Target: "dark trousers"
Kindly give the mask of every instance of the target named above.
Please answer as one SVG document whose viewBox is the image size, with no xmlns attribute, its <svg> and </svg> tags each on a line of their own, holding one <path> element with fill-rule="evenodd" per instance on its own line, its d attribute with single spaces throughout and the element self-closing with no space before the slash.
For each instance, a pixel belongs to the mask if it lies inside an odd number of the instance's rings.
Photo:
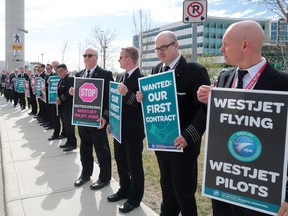
<svg viewBox="0 0 288 216">
<path fill-rule="evenodd" d="M 13 90 L 13 96 L 14 106 L 17 106 L 19 99 L 19 93 Z"/>
<path fill-rule="evenodd" d="M 119 192 L 128 195 L 128 203 L 135 205 L 139 205 L 142 199 L 144 192 L 144 174 L 142 158 L 143 144 L 143 140 L 140 140 L 131 142 L 122 140 L 121 144 L 116 140 L 114 138 L 114 143 L 115 159 L 117 164 L 117 168 L 120 181 L 120 188 Z"/>
<path fill-rule="evenodd" d="M 38 106 L 38 116 L 43 119 L 43 117 L 42 104 L 41 106 L 42 103 L 40 98 L 37 98 Z"/>
<path fill-rule="evenodd" d="M 80 150 L 80 154 L 82 166 L 82 175 L 91 176 L 93 172 L 94 159 L 93 156 L 93 147 L 94 147 L 98 161 L 100 169 L 99 179 L 104 182 L 107 182 L 111 180 L 111 154 L 107 135 L 106 131 L 106 127 L 102 129 L 99 129 L 91 127 L 87 127 L 79 126 L 78 129 L 79 135 L 81 139 Z M 68 131 L 65 130 L 66 136 Z"/>
<path fill-rule="evenodd" d="M 262 213 L 255 211 L 231 204 L 216 200 L 213 200 L 212 198 L 213 216 L 268 216 L 268 214 Z"/>
<path fill-rule="evenodd" d="M 42 119 L 43 117 L 44 122 L 48 122 L 49 124 L 49 115 L 47 111 L 47 105 L 44 101 L 40 100 L 39 103 L 41 114 Z"/>
<path fill-rule="evenodd" d="M 77 141 L 75 135 L 75 126 L 71 124 L 72 113 L 71 111 L 63 112 L 60 111 L 60 113 L 62 120 L 63 127 L 65 128 L 65 132 L 67 137 L 67 144 L 72 146 L 75 147 L 77 146 Z M 59 130 L 60 132 L 60 120 L 59 122 Z M 59 136 L 59 132 L 58 133 Z"/>
<path fill-rule="evenodd" d="M 32 110 L 32 113 L 36 114 L 38 109 L 37 105 L 36 96 L 31 94 L 30 95 L 30 100 L 29 98 Z"/>
<path fill-rule="evenodd" d="M 187 163 L 180 163 L 166 156 L 156 154 L 160 171 L 160 183 L 162 191 L 162 197 L 161 211 L 160 216 L 178 216 L 181 211 L 182 216 L 197 216 L 197 207 L 195 197 L 194 195 L 196 191 L 197 185 L 197 159 L 191 158 L 191 161 Z M 175 154 L 181 154 L 180 152 Z"/>
<path fill-rule="evenodd" d="M 5 88 L 4 91 L 4 95 L 6 99 L 6 101 L 9 101 L 10 99 L 10 89 Z"/>
<path fill-rule="evenodd" d="M 60 117 L 60 112 L 57 117 L 56 113 L 54 117 L 55 118 L 54 120 L 55 124 L 54 129 L 53 136 L 57 137 L 61 134 L 60 133 L 61 128 L 60 119 L 64 117 Z"/>
<path fill-rule="evenodd" d="M 24 108 L 25 110 L 26 106 L 25 93 L 19 93 L 19 101 L 21 108 Z"/>
<path fill-rule="evenodd" d="M 46 105 L 47 107 L 47 113 L 49 117 L 49 125 L 53 127 L 54 128 L 55 128 L 56 120 L 56 105 L 54 104 L 49 104 L 48 101 Z"/>
</svg>

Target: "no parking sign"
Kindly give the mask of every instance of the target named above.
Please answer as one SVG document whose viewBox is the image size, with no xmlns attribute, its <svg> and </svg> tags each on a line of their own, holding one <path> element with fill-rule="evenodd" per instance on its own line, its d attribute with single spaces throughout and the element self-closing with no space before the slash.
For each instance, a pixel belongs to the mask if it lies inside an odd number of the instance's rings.
<svg viewBox="0 0 288 216">
<path fill-rule="evenodd" d="M 205 0 L 194 1 L 188 0 L 183 2 L 183 22 L 186 23 L 202 23 L 207 21 L 207 1 Z"/>
</svg>

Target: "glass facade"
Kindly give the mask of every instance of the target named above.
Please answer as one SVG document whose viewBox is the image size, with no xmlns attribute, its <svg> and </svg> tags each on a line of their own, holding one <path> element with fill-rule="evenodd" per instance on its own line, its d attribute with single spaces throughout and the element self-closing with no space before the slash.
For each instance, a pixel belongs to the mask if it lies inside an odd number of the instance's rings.
<svg viewBox="0 0 288 216">
<path fill-rule="evenodd" d="M 156 65 L 159 61 L 154 51 L 154 39 L 157 34 L 165 30 L 173 31 L 176 35 L 179 43 L 179 48 L 181 52 L 192 53 L 192 24 L 190 23 L 177 22 L 155 28 L 143 33 L 143 42 L 142 46 L 143 54 L 143 69 L 147 72 L 151 70 L 152 66 Z M 222 37 L 226 30 L 230 25 L 243 19 L 220 18 L 216 17 L 208 17 L 207 23 L 201 23 L 197 24 L 197 55 L 206 56 L 223 56 L 219 49 L 222 45 Z M 270 43 L 275 43 L 279 42 L 286 43 L 288 42 L 287 23 L 278 21 L 274 22 L 268 19 L 260 19 L 256 20 L 262 27 L 265 33 L 265 44 Z M 133 45 L 139 48 L 139 36 L 137 35 L 133 37 Z"/>
</svg>

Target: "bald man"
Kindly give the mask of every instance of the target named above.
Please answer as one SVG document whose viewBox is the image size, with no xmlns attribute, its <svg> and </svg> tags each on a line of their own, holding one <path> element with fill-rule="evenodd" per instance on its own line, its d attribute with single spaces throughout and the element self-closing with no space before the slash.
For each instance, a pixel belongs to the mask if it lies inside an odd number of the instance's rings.
<svg viewBox="0 0 288 216">
<path fill-rule="evenodd" d="M 288 74 L 279 71 L 272 67 L 261 54 L 264 41 L 264 33 L 262 27 L 255 21 L 248 20 L 246 21 L 240 21 L 229 26 L 224 35 L 222 41 L 223 45 L 220 49 L 224 55 L 225 63 L 229 65 L 235 65 L 236 68 L 225 71 L 221 73 L 218 79 L 217 86 L 227 88 L 235 88 L 238 84 L 238 79 L 237 77 L 239 69 L 249 71 L 243 78 L 243 88 L 248 89 L 255 89 L 279 91 L 288 91 Z M 213 213 L 214 216 L 263 216 L 268 214 L 266 214 L 254 211 L 241 207 L 212 199 Z M 210 86 L 200 86 L 197 93 L 198 100 L 206 104 L 208 103 L 208 97 L 212 87 Z M 288 209 L 288 204 L 285 202 L 279 211 L 278 216 L 284 216 L 285 210 Z"/>
</svg>

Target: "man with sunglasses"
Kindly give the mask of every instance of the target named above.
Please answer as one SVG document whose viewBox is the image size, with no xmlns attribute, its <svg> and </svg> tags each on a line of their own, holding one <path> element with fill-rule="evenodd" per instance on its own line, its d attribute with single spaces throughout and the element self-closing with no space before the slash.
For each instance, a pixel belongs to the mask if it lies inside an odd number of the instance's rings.
<svg viewBox="0 0 288 216">
<path fill-rule="evenodd" d="M 181 135 L 174 140 L 174 143 L 177 148 L 183 148 L 183 153 L 156 151 L 157 159 L 160 171 L 160 181 L 162 192 L 162 199 L 160 216 L 178 216 L 180 212 L 184 216 L 197 216 L 197 209 L 195 195 L 197 184 L 197 159 L 200 153 L 201 139 L 206 127 L 206 117 L 204 104 L 200 103 L 197 98 L 197 93 L 198 87 L 204 84 L 210 85 L 210 80 L 207 72 L 205 68 L 199 64 L 186 62 L 185 58 L 179 53 L 179 46 L 176 35 L 170 31 L 165 31 L 158 34 L 155 39 L 155 51 L 161 63 L 152 68 L 152 74 L 162 73 L 168 70 L 174 70 L 176 82 L 177 96 L 181 131 Z M 137 101 L 142 101 L 143 97 L 143 92 L 137 92 Z"/>
<path fill-rule="evenodd" d="M 102 188 L 110 183 L 111 177 L 111 154 L 107 135 L 106 131 L 107 123 L 109 119 L 109 89 L 110 81 L 114 81 L 113 80 L 112 72 L 101 68 L 97 63 L 98 61 L 98 53 L 96 49 L 92 47 L 88 47 L 83 54 L 85 69 L 77 73 L 75 77 L 96 78 L 104 79 L 104 85 L 103 104 L 102 111 L 103 109 L 102 117 L 97 121 L 101 121 L 101 127 L 97 128 L 94 127 L 78 126 L 78 130 L 81 141 L 80 146 L 80 154 L 82 166 L 82 171 L 81 175 L 74 184 L 75 187 L 79 187 L 89 181 L 93 171 L 94 160 L 93 155 L 93 147 L 95 148 L 96 154 L 98 161 L 100 169 L 99 177 L 97 181 L 90 185 L 90 190 L 97 190 Z M 70 94 L 74 95 L 74 88 L 70 88 Z"/>
</svg>

